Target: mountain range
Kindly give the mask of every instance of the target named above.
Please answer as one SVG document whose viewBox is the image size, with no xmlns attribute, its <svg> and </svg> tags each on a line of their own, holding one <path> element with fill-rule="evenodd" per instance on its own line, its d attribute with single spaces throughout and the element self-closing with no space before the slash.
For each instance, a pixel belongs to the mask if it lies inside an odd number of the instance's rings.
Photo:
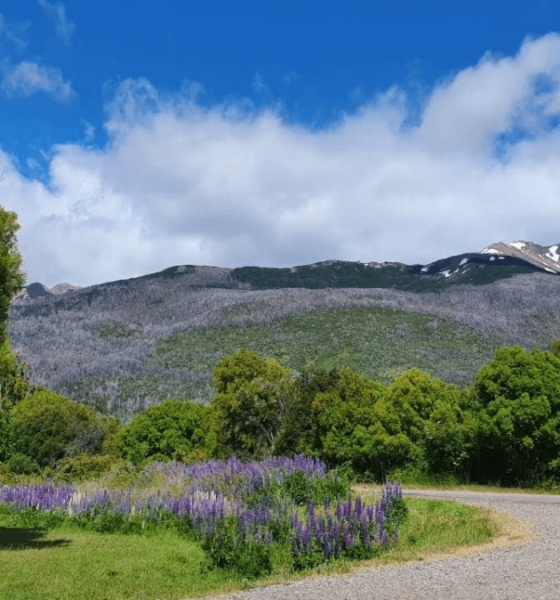
<svg viewBox="0 0 560 600">
<path fill-rule="evenodd" d="M 186 265 L 171 267 L 162 271 L 132 279 L 178 278 L 187 287 L 202 287 L 236 289 L 270 289 L 293 288 L 320 289 L 329 288 L 389 288 L 414 291 L 434 291 L 453 284 L 483 284 L 522 273 L 538 272 L 560 274 L 560 245 L 542 246 L 527 241 L 515 241 L 508 243 L 499 242 L 488 246 L 479 252 L 466 253 L 437 260 L 426 265 L 408 265 L 397 262 L 355 262 L 332 260 L 288 268 L 274 268 L 250 266 L 231 269 L 218 267 Z M 35 282 L 27 285 L 17 301 L 63 294 L 82 289 L 67 283 L 60 283 L 50 289 L 40 283 Z M 123 284 L 126 280 L 88 287 L 87 289 Z"/>
<path fill-rule="evenodd" d="M 560 284 L 559 245 L 545 247 L 521 241 L 488 246 L 485 250 L 445 258 L 423 266 L 392 263 L 329 261 L 285 269 L 257 267 L 228 268 L 182 265 L 148 275 L 81 288 L 61 283 L 50 289 L 39 283 L 31 283 L 10 307 L 9 332 L 13 347 L 27 364 L 32 381 L 126 420 L 148 406 L 172 397 L 208 402 L 213 396 L 213 370 L 219 359 L 244 347 L 277 360 L 296 372 L 347 367 L 387 384 L 412 366 L 460 386 L 470 385 L 477 370 L 491 360 L 496 347 L 518 343 L 528 349 L 549 347 L 552 340 L 560 337 Z"/>
</svg>

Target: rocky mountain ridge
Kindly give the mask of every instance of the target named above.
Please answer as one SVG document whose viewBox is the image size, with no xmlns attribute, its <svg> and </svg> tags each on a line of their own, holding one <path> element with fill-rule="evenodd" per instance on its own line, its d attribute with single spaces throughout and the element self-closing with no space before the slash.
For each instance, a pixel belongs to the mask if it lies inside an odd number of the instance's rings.
<svg viewBox="0 0 560 600">
<path fill-rule="evenodd" d="M 499 242 L 482 249 L 481 254 L 490 254 L 498 256 L 508 256 L 520 258 L 551 273 L 560 273 L 560 253 L 559 255 L 560 244 L 556 244 L 551 246 L 542 246 L 526 241 L 521 240 L 508 243 Z"/>
<path fill-rule="evenodd" d="M 420 264 L 408 265 L 397 262 L 359 262 L 332 260 L 288 268 L 275 268 L 250 266 L 233 269 L 211 266 L 183 265 L 171 267 L 159 272 L 127 280 L 116 281 L 82 288 L 66 283 L 57 284 L 50 289 L 40 283 L 30 283 L 15 301 L 22 302 L 77 292 L 89 294 L 92 290 L 119 287 L 133 281 L 142 280 L 178 279 L 185 288 L 215 288 L 256 290 L 265 289 L 299 288 L 312 289 L 339 288 L 388 288 L 412 291 L 436 291 L 447 287 L 452 284 L 484 284 L 518 274 L 537 272 L 560 274 L 560 244 L 544 246 L 525 241 L 493 243 L 479 252 L 472 252 L 441 259 L 425 265 Z"/>
</svg>

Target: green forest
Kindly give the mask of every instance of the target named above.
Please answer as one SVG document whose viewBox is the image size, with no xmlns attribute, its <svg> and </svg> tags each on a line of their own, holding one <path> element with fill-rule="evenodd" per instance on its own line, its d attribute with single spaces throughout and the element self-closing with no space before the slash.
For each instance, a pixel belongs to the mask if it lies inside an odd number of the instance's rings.
<svg viewBox="0 0 560 600">
<path fill-rule="evenodd" d="M 3 479 L 31 474 L 70 480 L 109 470 L 117 463 L 129 462 L 140 467 L 151 461 L 178 461 L 184 463 L 235 456 L 244 460 L 300 454 L 322 460 L 331 467 L 346 468 L 357 480 L 379 482 L 394 478 L 448 480 L 517 486 L 556 485 L 560 482 L 560 343 L 555 341 L 550 351 L 536 349 L 528 353 L 517 345 L 496 350 L 494 359 L 478 371 L 472 388 L 459 388 L 414 368 L 400 375 L 387 385 L 363 376 L 350 369 L 314 370 L 296 374 L 276 361 L 243 349 L 220 360 L 214 371 L 215 396 L 208 405 L 183 399 L 170 399 L 149 408 L 125 424 L 59 394 L 30 384 L 6 340 L 1 353 L 2 400 L 0 406 L 0 472 Z"/>
</svg>

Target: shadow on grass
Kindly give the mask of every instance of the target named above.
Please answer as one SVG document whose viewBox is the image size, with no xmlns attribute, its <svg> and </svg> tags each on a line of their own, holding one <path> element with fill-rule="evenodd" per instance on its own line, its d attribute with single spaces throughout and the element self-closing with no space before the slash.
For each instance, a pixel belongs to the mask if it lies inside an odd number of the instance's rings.
<svg viewBox="0 0 560 600">
<path fill-rule="evenodd" d="M 6 527 L 0 527 L 0 550 L 15 550 L 52 548 L 70 545 L 70 541 L 65 539 L 43 539 L 47 532 L 35 529 L 12 528 Z"/>
</svg>

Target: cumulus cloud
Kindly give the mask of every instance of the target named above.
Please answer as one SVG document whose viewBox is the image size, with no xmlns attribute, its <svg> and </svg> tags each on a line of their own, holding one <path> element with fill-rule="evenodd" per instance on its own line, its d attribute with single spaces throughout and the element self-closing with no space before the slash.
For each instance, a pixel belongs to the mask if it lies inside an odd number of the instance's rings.
<svg viewBox="0 0 560 600">
<path fill-rule="evenodd" d="M 553 34 L 525 41 L 515 56 L 498 58 L 488 54 L 476 64 L 439 83 L 427 98 L 419 118 L 410 126 L 411 102 L 399 88 L 389 89 L 334 125 L 319 131 L 284 121 L 273 109 L 256 112 L 246 103 L 204 106 L 191 86 L 174 95 L 163 95 L 147 80 L 124 81 L 107 109 L 108 144 L 104 149 L 70 143 L 56 147 L 50 159 L 49 184 L 23 177 L 9 156 L 0 153 L 0 167 L 7 175 L 0 183 L 0 203 L 21 215 L 20 245 L 30 279 L 51 285 L 63 280 L 82 285 L 138 275 L 180 264 L 289 266 L 329 259 L 417 262 L 426 263 L 445 256 L 480 249 L 492 242 L 523 238 L 542 244 L 560 243 L 560 132 L 554 125 L 560 115 L 560 36 Z"/>
<path fill-rule="evenodd" d="M 54 21 L 56 30 L 56 34 L 66 45 L 70 46 L 72 36 L 75 30 L 75 24 L 71 22 L 67 19 L 65 6 L 61 2 L 55 3 L 48 2 L 48 0 L 38 0 L 38 4 L 42 8 L 46 15 Z"/>
<path fill-rule="evenodd" d="M 6 71 L 0 87 L 5 94 L 10 97 L 17 96 L 22 96 L 26 97 L 38 92 L 42 92 L 52 96 L 55 100 L 63 102 L 67 101 L 74 96 L 74 91 L 71 84 L 63 78 L 61 71 L 57 68 L 43 66 L 36 63 L 24 61 Z"/>
</svg>

